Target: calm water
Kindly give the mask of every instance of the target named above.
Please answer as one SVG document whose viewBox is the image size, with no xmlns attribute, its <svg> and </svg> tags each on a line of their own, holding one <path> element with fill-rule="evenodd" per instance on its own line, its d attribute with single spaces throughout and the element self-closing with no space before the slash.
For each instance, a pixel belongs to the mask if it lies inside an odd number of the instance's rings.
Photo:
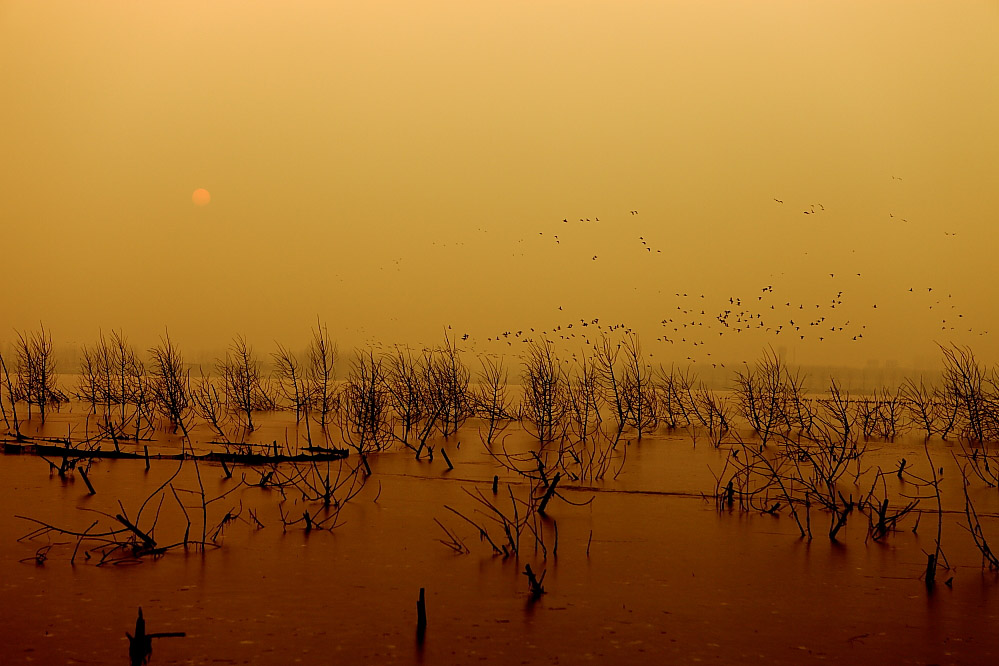
<svg viewBox="0 0 999 666">
<path fill-rule="evenodd" d="M 229 511 L 239 514 L 214 550 L 177 549 L 156 560 L 98 567 L 79 556 L 70 564 L 75 538 L 55 535 L 18 543 L 33 527 L 17 513 L 81 532 L 100 515 L 82 509 L 119 513 L 118 500 L 133 519 L 140 504 L 178 469 L 176 461 L 154 461 L 148 473 L 141 461 L 98 461 L 90 472 L 98 495 L 89 496 L 79 476 L 64 481 L 49 472 L 45 460 L 28 456 L 0 456 L 0 633 L 0 663 L 125 663 L 137 607 L 143 607 L 149 632 L 185 631 L 187 637 L 156 639 L 151 663 L 496 663 L 764 663 L 955 664 L 994 663 L 999 647 L 994 631 L 999 619 L 999 579 L 981 569 L 980 558 L 960 523 L 963 500 L 956 466 L 947 443 L 933 442 L 934 464 L 944 467 L 946 514 L 943 545 L 952 568 L 930 594 L 920 579 L 936 530 L 936 514 L 925 514 L 915 535 L 911 518 L 883 543 L 867 542 L 867 519 L 856 513 L 835 544 L 825 537 L 828 515 L 813 511 L 814 540 L 802 541 L 791 517 L 717 511 L 710 495 L 726 452 L 685 435 L 650 437 L 631 444 L 620 476 L 576 485 L 563 482 L 564 497 L 582 507 L 554 498 L 541 528 L 548 556 L 525 529 L 518 558 L 495 556 L 470 525 L 444 507 L 450 506 L 486 525 L 481 508 L 465 491 L 479 491 L 504 511 L 510 507 L 509 492 L 524 499 L 531 489 L 521 478 L 499 469 L 470 425 L 445 445 L 456 468 L 450 472 L 442 459 L 416 461 L 410 452 L 394 451 L 371 456 L 373 475 L 340 515 L 343 524 L 332 531 L 304 532 L 302 523 L 282 528 L 281 511 L 290 519 L 318 508 L 295 491 L 243 486 L 207 508 L 210 527 Z M 920 441 L 872 444 L 863 466 L 892 469 L 902 455 L 928 473 Z M 192 537 L 201 536 L 201 506 L 194 465 L 186 462 L 173 484 L 192 517 Z M 154 536 L 163 545 L 183 540 L 185 520 L 172 494 L 166 491 Z M 254 483 L 260 473 L 241 467 L 227 480 L 220 465 L 201 463 L 200 471 L 209 499 L 233 489 L 241 476 Z M 972 490 L 988 534 L 999 542 L 998 493 L 979 484 Z M 284 415 L 272 418 L 255 437 L 295 441 L 293 423 Z M 428 629 L 422 646 L 416 641 L 416 602 L 420 587 L 427 589 Z M 546 595 L 531 603 L 524 565 L 545 573 Z M 461 537 L 471 553 L 458 555 L 437 541 L 445 536 L 435 518 Z M 63 413 L 49 427 L 54 431 L 79 426 L 79 414 Z M 53 543 L 45 565 L 18 561 Z M 524 433 L 512 433 L 507 447 L 518 450 L 526 443 Z M 141 526 L 149 528 L 159 495 L 144 512 Z M 490 488 L 493 473 L 502 475 L 497 497 Z M 173 443 L 156 443 L 151 450 L 171 450 Z M 265 527 L 251 523 L 250 509 Z"/>
</svg>

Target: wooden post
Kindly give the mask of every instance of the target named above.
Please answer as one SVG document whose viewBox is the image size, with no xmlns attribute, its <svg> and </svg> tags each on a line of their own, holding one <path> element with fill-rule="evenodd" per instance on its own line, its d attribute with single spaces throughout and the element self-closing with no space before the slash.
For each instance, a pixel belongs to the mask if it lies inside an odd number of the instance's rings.
<svg viewBox="0 0 999 666">
<path fill-rule="evenodd" d="M 421 642 L 425 634 L 427 623 L 425 593 L 425 588 L 421 587 L 417 604 L 417 632 L 418 638 Z"/>
<path fill-rule="evenodd" d="M 150 462 L 149 457 L 148 446 L 144 446 L 145 467 L 146 471 L 150 471 Z"/>
<path fill-rule="evenodd" d="M 928 559 L 925 577 L 925 583 L 928 588 L 934 587 L 935 583 L 935 579 L 937 559 L 935 554 L 928 554 Z"/>
<path fill-rule="evenodd" d="M 442 455 L 450 471 L 453 471 L 454 467 L 449 458 L 446 452 L 446 450 L 442 445 L 441 449 Z"/>
</svg>

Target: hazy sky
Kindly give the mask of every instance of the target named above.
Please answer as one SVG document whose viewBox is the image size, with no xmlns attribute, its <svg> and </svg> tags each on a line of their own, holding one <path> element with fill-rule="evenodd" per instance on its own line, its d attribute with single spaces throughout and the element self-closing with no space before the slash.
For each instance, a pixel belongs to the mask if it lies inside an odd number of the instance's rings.
<svg viewBox="0 0 999 666">
<path fill-rule="evenodd" d="M 768 343 L 800 362 L 862 364 L 869 359 L 935 359 L 935 342 L 969 343 L 984 359 L 995 360 L 999 329 L 999 232 L 999 2 L 633 1 L 139 2 L 0 0 L 0 227 L 3 241 L 2 340 L 43 320 L 61 344 L 90 343 L 101 329 L 121 328 L 140 346 L 152 342 L 165 326 L 187 349 L 215 349 L 242 332 L 263 352 L 276 340 L 300 346 L 318 314 L 344 348 L 367 341 L 433 343 L 448 324 L 470 350 L 515 351 L 518 346 L 488 341 L 505 331 L 581 333 L 579 319 L 628 324 L 659 361 L 752 358 Z M 209 206 L 191 204 L 197 187 L 212 193 Z"/>
</svg>

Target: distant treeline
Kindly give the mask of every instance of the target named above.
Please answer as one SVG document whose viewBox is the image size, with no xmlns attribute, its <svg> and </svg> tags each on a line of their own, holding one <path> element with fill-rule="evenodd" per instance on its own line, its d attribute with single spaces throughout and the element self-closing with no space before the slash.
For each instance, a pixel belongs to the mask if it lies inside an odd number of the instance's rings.
<svg viewBox="0 0 999 666">
<path fill-rule="evenodd" d="M 772 349 L 765 350 L 759 360 L 734 371 L 726 390 L 711 389 L 691 368 L 650 364 L 636 333 L 604 334 L 587 352 L 562 358 L 552 341 L 529 342 L 512 375 L 505 359 L 484 354 L 469 358 L 447 334 L 441 344 L 427 349 L 358 350 L 344 361 L 324 324 L 318 322 L 304 353 L 294 353 L 281 345 L 262 360 L 242 336 L 236 336 L 208 373 L 195 375 L 168 333 L 143 354 L 132 347 L 120 331 L 109 334 L 82 348 L 78 367 L 62 369 L 75 375 L 71 383 L 62 384 L 53 355 L 52 335 L 45 327 L 17 334 L 12 351 L 0 356 L 0 407 L 7 431 L 21 438 L 21 420 L 37 418 L 44 422 L 49 411 L 72 399 L 85 403 L 100 423 L 106 438 L 138 440 L 163 427 L 189 441 L 193 422 L 208 426 L 222 441 L 241 440 L 256 429 L 258 413 L 291 409 L 312 438 L 312 428 L 328 442 L 331 433 L 360 452 L 379 450 L 397 441 L 421 453 L 432 436 L 450 437 L 470 418 L 484 419 L 489 443 L 511 422 L 517 421 L 541 442 L 606 440 L 613 447 L 622 436 L 639 438 L 663 429 L 694 428 L 707 433 L 716 445 L 737 428 L 750 428 L 764 443 L 776 434 L 809 433 L 819 424 L 837 423 L 847 436 L 892 438 L 909 429 L 922 430 L 926 436 L 959 437 L 978 442 L 999 439 L 999 374 L 980 365 L 968 347 L 940 346 L 944 370 L 931 385 L 910 377 L 862 396 L 851 396 L 836 379 L 829 379 L 818 394 L 805 386 L 806 374 L 790 368 Z"/>
</svg>

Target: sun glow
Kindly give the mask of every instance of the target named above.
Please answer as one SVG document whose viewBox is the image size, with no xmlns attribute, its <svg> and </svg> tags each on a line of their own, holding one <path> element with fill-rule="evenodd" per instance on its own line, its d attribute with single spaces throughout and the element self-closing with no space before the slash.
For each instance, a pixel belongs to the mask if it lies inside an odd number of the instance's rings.
<svg viewBox="0 0 999 666">
<path fill-rule="evenodd" d="M 200 207 L 208 205 L 211 201 L 211 195 L 205 188 L 197 188 L 192 194 L 191 199 L 193 204 Z"/>
</svg>

